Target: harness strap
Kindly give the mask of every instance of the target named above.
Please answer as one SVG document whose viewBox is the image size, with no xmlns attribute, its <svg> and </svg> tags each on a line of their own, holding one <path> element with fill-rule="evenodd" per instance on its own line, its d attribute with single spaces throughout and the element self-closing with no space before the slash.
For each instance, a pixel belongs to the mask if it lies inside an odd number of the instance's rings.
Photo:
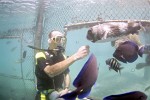
<svg viewBox="0 0 150 100">
<path fill-rule="evenodd" d="M 48 100 L 47 97 L 47 95 L 52 93 L 52 92 L 56 90 L 53 89 L 50 89 L 46 90 L 40 91 L 40 100 Z"/>
<path fill-rule="evenodd" d="M 40 100 L 46 100 L 46 95 L 42 93 L 40 95 Z"/>
<path fill-rule="evenodd" d="M 45 58 L 46 60 L 46 57 L 44 53 L 42 52 L 38 52 L 35 56 L 36 64 L 37 66 L 37 59 L 41 57 Z"/>
</svg>

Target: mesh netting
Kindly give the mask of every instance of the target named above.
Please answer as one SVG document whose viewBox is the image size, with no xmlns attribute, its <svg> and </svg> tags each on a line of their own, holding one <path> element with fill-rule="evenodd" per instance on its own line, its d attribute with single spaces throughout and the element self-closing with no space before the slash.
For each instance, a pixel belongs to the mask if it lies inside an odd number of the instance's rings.
<svg viewBox="0 0 150 100">
<path fill-rule="evenodd" d="M 34 50 L 26 46 L 29 45 L 34 45 L 38 39 L 38 44 L 39 48 L 47 48 L 48 44 L 47 45 L 48 34 L 50 31 L 55 30 L 64 31 L 64 26 L 79 23 L 90 22 L 94 21 L 121 20 L 119 21 L 126 20 L 144 20 L 148 21 L 150 18 L 150 0 L 40 0 L 21 0 L 23 1 L 17 0 L 0 0 L 0 44 L 2 48 L 1 51 L 2 56 L 0 76 L 1 80 L 0 85 L 1 89 L 0 94 L 1 100 L 30 100 L 34 98 L 36 83 L 35 85 L 34 66 Z M 78 40 L 69 40 L 68 46 L 72 45 L 71 42 L 77 43 L 77 48 L 81 42 Z M 82 35 L 74 35 L 76 39 L 81 39 Z M 67 32 L 68 36 L 73 32 Z M 82 33 L 87 33 L 87 28 L 84 32 Z M 81 28 L 74 28 L 79 30 L 83 28 Z M 26 55 L 22 56 L 25 51 Z M 37 33 L 41 35 L 37 36 Z M 98 50 L 94 52 L 99 52 Z M 4 57 L 7 55 L 9 57 Z M 39 12 L 42 11 L 42 13 Z"/>
</svg>

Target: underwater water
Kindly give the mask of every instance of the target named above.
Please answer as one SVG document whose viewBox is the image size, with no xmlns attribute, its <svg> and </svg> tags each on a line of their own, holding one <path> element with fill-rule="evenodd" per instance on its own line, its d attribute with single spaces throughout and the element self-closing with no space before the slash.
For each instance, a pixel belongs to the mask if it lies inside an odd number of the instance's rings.
<svg viewBox="0 0 150 100">
<path fill-rule="evenodd" d="M 55 29 L 64 32 L 64 26 L 73 23 L 78 23 L 88 22 L 99 19 L 104 20 L 150 20 L 150 0 L 71 0 L 73 1 L 67 0 L 0 0 L 0 47 L 1 45 L 0 54 L 0 100 L 33 100 L 36 92 L 36 80 L 34 72 L 35 65 L 34 56 L 34 50 L 26 46 L 30 45 L 42 48 L 47 48 L 48 44 L 47 45 L 48 33 Z M 66 32 L 67 36 L 66 55 L 69 56 L 76 52 L 82 45 L 90 45 L 90 54 L 92 53 L 96 56 L 99 69 L 98 79 L 92 88 L 90 95 L 95 100 L 101 100 L 108 95 L 119 94 L 132 91 L 142 91 L 148 96 L 148 100 L 150 100 L 150 89 L 145 90 L 150 84 L 150 65 L 141 69 L 136 69 L 136 65 L 140 63 L 145 63 L 146 61 L 147 54 L 144 54 L 143 57 L 139 57 L 135 62 L 127 64 L 120 62 L 122 67 L 125 67 L 121 71 L 121 75 L 112 70 L 110 71 L 107 66 L 105 62 L 108 58 L 112 58 L 115 48 L 111 46 L 111 42 L 110 41 L 102 43 L 92 43 L 86 39 L 86 34 L 89 28 L 83 27 L 84 28 L 77 27 L 77 28 L 70 30 Z M 70 66 L 70 71 L 72 83 L 87 60 L 89 56 L 81 60 L 76 62 Z M 145 31 L 141 31 L 139 35 L 141 40 L 142 44 L 150 44 L 150 25 Z M 70 89 L 76 89 L 72 84 Z"/>
</svg>

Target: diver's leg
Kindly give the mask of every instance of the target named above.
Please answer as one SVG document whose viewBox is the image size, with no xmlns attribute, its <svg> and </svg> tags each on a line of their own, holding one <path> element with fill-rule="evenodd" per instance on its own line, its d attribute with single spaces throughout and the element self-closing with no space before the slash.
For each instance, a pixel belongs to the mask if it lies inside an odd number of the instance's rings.
<svg viewBox="0 0 150 100">
<path fill-rule="evenodd" d="M 50 94 L 49 95 L 49 100 L 64 100 L 66 99 L 60 98 L 58 97 L 60 96 L 59 93 L 56 91 L 55 91 Z"/>
<path fill-rule="evenodd" d="M 50 95 L 49 93 L 49 100 L 55 100 L 59 97 L 59 93 L 57 91 L 53 91 Z"/>
</svg>

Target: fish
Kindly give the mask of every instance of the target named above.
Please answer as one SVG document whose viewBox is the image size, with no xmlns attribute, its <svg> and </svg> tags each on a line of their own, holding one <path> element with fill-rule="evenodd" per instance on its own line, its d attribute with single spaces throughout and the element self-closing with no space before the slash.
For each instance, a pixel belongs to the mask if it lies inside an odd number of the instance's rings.
<svg viewBox="0 0 150 100">
<path fill-rule="evenodd" d="M 110 22 L 108 23 L 113 22 L 123 22 L 128 23 L 129 21 L 133 21 L 133 20 L 105 20 L 101 18 L 98 16 L 97 20 L 90 21 L 88 20 L 85 21 L 85 20 L 81 22 L 74 22 L 66 23 L 64 27 L 64 31 L 67 33 L 69 31 L 77 30 L 80 29 L 85 28 L 89 28 L 93 26 L 97 25 L 101 23 L 102 25 L 102 23 L 106 23 Z M 146 29 L 148 29 L 149 31 L 150 27 L 150 21 L 148 20 L 135 20 L 134 19 L 134 23 L 139 23 L 141 26 L 143 31 L 145 29 L 147 31 Z"/>
<path fill-rule="evenodd" d="M 145 91 L 148 91 L 150 88 L 150 86 L 149 86 L 145 88 Z"/>
<path fill-rule="evenodd" d="M 89 58 L 82 68 L 81 70 L 73 82 L 73 85 L 77 88 L 71 92 L 61 96 L 60 98 L 64 98 L 66 100 L 75 100 L 77 98 L 82 99 L 88 96 L 89 95 L 91 90 L 93 86 L 96 82 L 98 75 L 98 69 L 99 69 L 97 65 L 97 60 L 94 54 L 91 54 Z"/>
<path fill-rule="evenodd" d="M 23 51 L 23 53 L 22 58 L 25 59 L 26 57 L 27 51 Z"/>
<path fill-rule="evenodd" d="M 10 44 L 11 42 L 12 41 L 7 41 L 6 44 Z"/>
<path fill-rule="evenodd" d="M 138 56 L 138 54 L 141 58 L 143 54 L 143 51 L 141 47 L 140 50 L 138 46 L 135 42 L 131 41 L 126 41 L 124 42 L 118 46 L 113 54 L 113 58 L 114 57 L 118 60 L 124 63 L 128 63 L 126 62 L 131 63 L 137 60 Z"/>
<path fill-rule="evenodd" d="M 93 26 L 92 27 L 88 29 L 86 37 L 87 39 L 88 40 L 94 43 L 98 41 L 103 42 L 113 41 L 120 38 L 124 36 L 126 36 L 130 34 L 138 34 L 141 29 L 142 29 L 142 25 L 138 22 L 130 21 L 126 22 L 109 22 L 100 24 Z"/>
<path fill-rule="evenodd" d="M 25 60 L 27 53 L 26 49 L 24 52 L 23 50 L 22 57 L 16 61 L 14 62 L 17 63 L 23 63 Z"/>
<path fill-rule="evenodd" d="M 130 91 L 132 92 L 122 93 L 124 94 L 112 95 L 108 96 L 103 98 L 103 100 L 147 100 L 147 95 L 144 93 L 140 91 Z"/>
<path fill-rule="evenodd" d="M 17 48 L 17 46 L 16 46 L 10 49 L 12 50 L 9 51 L 14 52 Z"/>
<path fill-rule="evenodd" d="M 144 63 L 140 63 L 136 64 L 136 67 L 134 67 L 138 70 L 142 69 L 146 67 L 149 67 L 150 65 L 150 64 Z"/>
<path fill-rule="evenodd" d="M 109 71 L 111 69 L 115 70 L 115 71 L 120 73 L 121 75 L 121 69 L 123 69 L 123 67 L 119 67 L 122 65 L 117 61 L 118 60 L 114 58 L 110 58 L 105 61 L 107 66 L 108 64 L 109 66 Z"/>
</svg>

